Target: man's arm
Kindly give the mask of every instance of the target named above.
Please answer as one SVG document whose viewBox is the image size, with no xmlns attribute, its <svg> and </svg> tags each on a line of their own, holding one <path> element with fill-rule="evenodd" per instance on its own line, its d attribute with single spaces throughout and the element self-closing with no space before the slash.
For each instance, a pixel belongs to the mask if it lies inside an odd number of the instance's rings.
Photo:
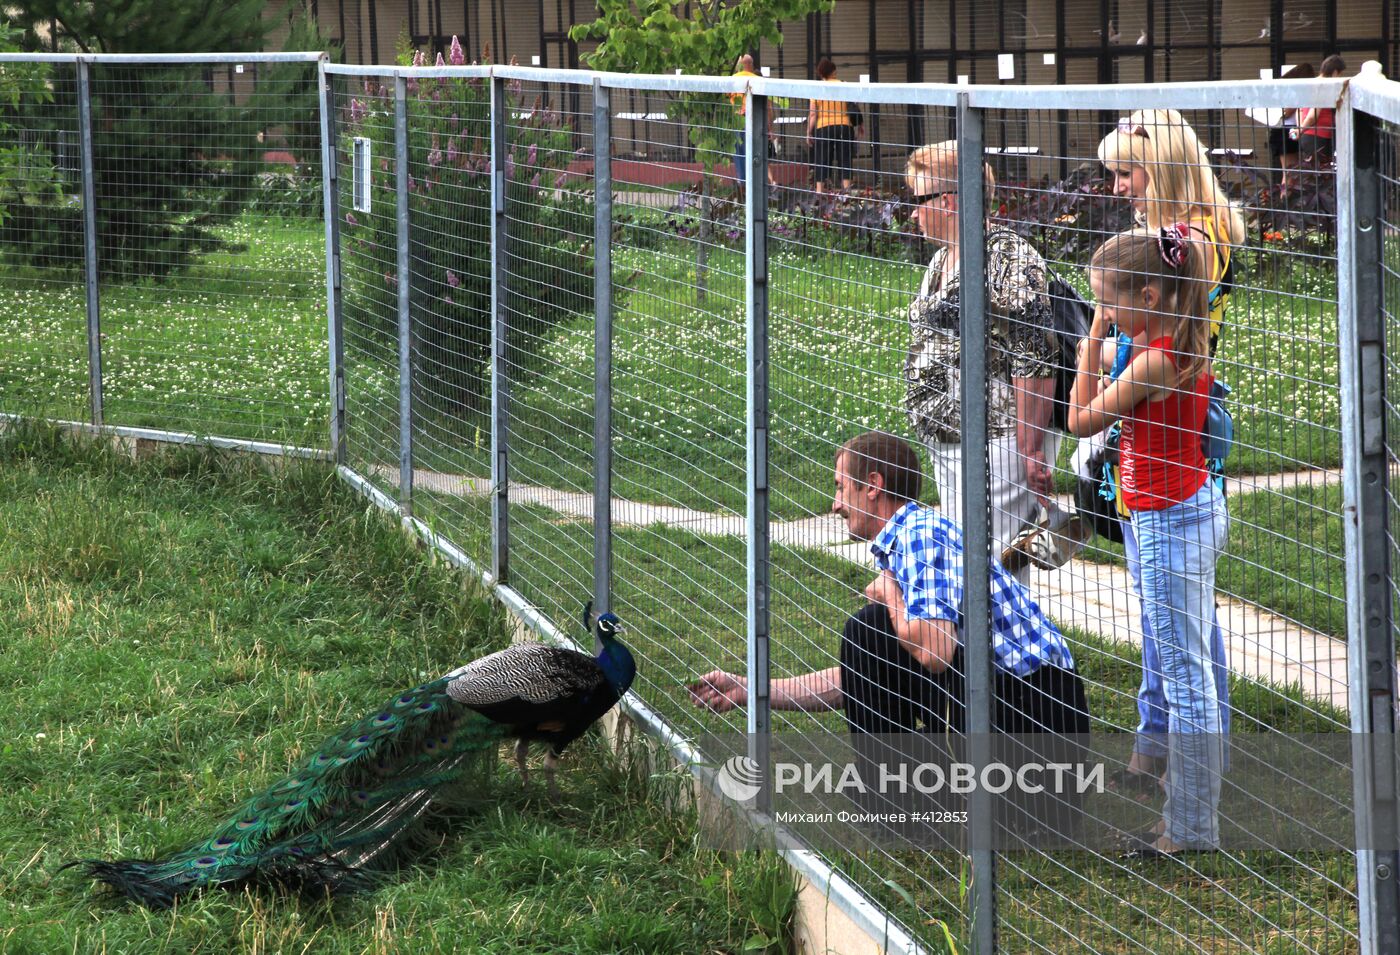
<svg viewBox="0 0 1400 955">
<path fill-rule="evenodd" d="M 770 682 L 770 707 L 777 710 L 816 711 L 839 709 L 843 704 L 839 665 L 799 676 L 776 679 Z M 720 713 L 748 705 L 748 682 L 746 678 L 729 672 L 716 670 L 702 676 L 688 687 L 693 704 Z"/>
<path fill-rule="evenodd" d="M 1044 452 L 1044 444 L 1053 408 L 1053 400 L 1057 381 L 1056 377 L 1042 378 L 1028 378 L 1014 377 L 1012 383 L 1016 396 L 1017 448 L 1024 460 L 1027 484 L 1033 492 L 1042 498 L 1048 498 L 1053 490 L 1053 462 L 1047 461 Z"/>
<path fill-rule="evenodd" d="M 956 625 L 951 621 L 935 619 L 912 619 L 908 617 L 904 598 L 897 580 L 890 571 L 883 571 L 866 589 L 866 596 L 874 602 L 884 604 L 888 610 L 896 636 L 902 646 L 924 668 L 933 673 L 942 673 L 951 662 L 957 647 Z"/>
</svg>

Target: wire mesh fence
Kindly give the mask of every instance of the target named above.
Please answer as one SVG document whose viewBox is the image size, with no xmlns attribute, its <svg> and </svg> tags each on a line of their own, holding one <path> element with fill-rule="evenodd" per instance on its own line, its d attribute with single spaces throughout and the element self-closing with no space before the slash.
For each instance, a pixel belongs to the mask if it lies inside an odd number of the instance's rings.
<svg viewBox="0 0 1400 955">
<path fill-rule="evenodd" d="M 1126 374 L 1142 351 L 1165 346 L 1180 364 L 1190 352 L 1171 300 L 1142 304 L 1143 290 L 1173 287 L 1139 272 L 1162 260 L 1157 228 L 1179 222 L 1201 255 L 1196 281 L 1208 318 L 1197 346 L 1216 380 L 1228 385 L 1235 440 L 1224 461 L 1206 460 L 1190 496 L 1156 460 L 1137 454 L 1137 481 L 1127 480 L 1129 440 L 1148 441 L 1150 412 L 1123 414 L 1120 468 L 1096 451 L 1115 415 L 1079 415 L 1080 446 L 1062 451 L 1055 484 L 1083 501 L 1105 492 L 1104 467 L 1117 482 L 1117 545 L 1097 536 L 1074 560 L 1032 576 L 1031 589 L 1054 620 L 1067 626 L 1078 668 L 1084 673 L 1095 729 L 1137 735 L 1130 756 L 1113 777 L 1125 800 L 1173 797 L 1167 752 L 1197 733 L 1220 736 L 1225 754 L 1239 734 L 1344 732 L 1347 725 L 1347 672 L 1334 658 L 1344 652 L 1342 517 L 1336 297 L 1335 206 L 1317 196 L 1327 170 L 1303 184 L 1282 183 L 1270 157 L 1253 151 L 1255 123 L 1236 110 L 1176 112 L 1157 108 L 1102 115 L 1081 111 L 1021 114 L 1035 141 L 1052 140 L 1055 123 L 1089 150 L 1036 160 L 1104 171 L 1088 194 L 1010 180 L 988 229 L 1004 225 L 1042 250 L 1047 267 L 1101 306 L 1119 301 L 1117 330 L 1094 337 L 1093 371 Z M 1010 853 L 998 858 L 998 924 L 1013 945 L 1106 947 L 1124 943 L 1187 951 L 1202 938 L 1226 939 L 1245 948 L 1280 933 L 1296 940 L 1297 950 L 1330 950 L 1356 934 L 1345 841 L 1310 854 L 1261 838 L 1279 851 L 1182 856 L 1173 879 L 1101 858 L 1085 864 L 1033 853 Z M 1283 803 L 1265 807 L 1225 775 L 1213 826 L 1256 833 L 1260 819 L 1297 824 L 1306 810 Z M 1181 591 L 1153 585 L 1154 573 L 1189 582 L 1194 559 L 1214 575 L 1207 602 L 1184 614 Z M 1162 531 L 1151 515 L 1165 503 L 1197 499 L 1202 526 Z M 1285 781 L 1349 818 L 1350 792 L 1314 793 L 1308 777 Z M 1168 416 L 1192 389 L 1180 381 L 1156 397 Z M 1046 911 L 1024 903 L 1023 894 L 1049 891 L 1058 900 Z M 1350 758 L 1318 757 L 1326 772 L 1349 774 Z M 1199 445 L 1200 424 L 1166 424 Z M 1125 228 L 1145 229 L 1138 244 L 1112 239 Z M 1205 893 L 1188 886 L 1193 877 L 1210 883 Z M 1139 824 L 1156 836 L 1151 810 Z M 1093 888 L 1114 879 L 1109 899 Z M 1098 284 L 1089 283 L 1091 261 L 1100 268 Z M 1107 382 L 1101 388 L 1105 406 L 1115 397 Z M 1169 839 L 1178 830 L 1168 809 Z"/>
<path fill-rule="evenodd" d="M 0 165 L 0 239 L 4 248 L 3 337 L 8 344 L 0 358 L 0 393 L 6 413 L 48 413 L 67 418 L 86 418 L 89 412 L 88 381 L 87 304 L 85 295 L 83 217 L 70 213 L 51 219 L 49 214 L 60 204 L 81 210 L 83 186 L 79 116 L 74 106 L 78 99 L 77 65 L 31 63 L 12 66 L 20 99 L 1 127 L 10 161 Z M 47 234 L 48 242 L 33 241 L 40 234 Z"/>
<path fill-rule="evenodd" d="M 39 193 L 72 210 L 71 131 L 82 181 L 81 72 L 90 86 L 94 174 L 104 421 L 267 440 L 320 424 L 324 397 L 307 413 L 295 402 L 302 360 L 319 383 L 327 347 L 320 310 L 295 311 L 302 283 L 319 295 L 320 227 L 332 236 L 330 351 L 339 460 L 555 628 L 572 635 L 587 599 L 610 605 L 626 622 L 646 711 L 717 764 L 751 759 L 763 812 L 791 809 L 774 783 L 777 763 L 884 732 L 973 745 L 993 731 L 1101 740 L 1105 791 L 1081 806 L 1081 827 L 1050 848 L 973 798 L 965 825 L 786 828 L 884 911 L 891 938 L 929 949 L 1384 951 L 1395 825 L 1382 783 L 1393 774 L 1394 644 L 1390 528 L 1388 419 L 1367 396 L 1384 393 L 1395 284 L 1395 128 L 1341 104 L 1336 82 L 1130 89 L 916 87 L 623 77 L 491 67 L 323 68 L 333 143 L 295 138 L 304 110 L 218 68 L 52 64 L 46 89 L 2 131 L 33 162 L 1 166 L 0 196 Z M 4 257 L 31 317 L 0 363 L 6 410 L 84 418 L 91 407 L 82 202 L 64 221 L 7 211 L 0 235 L 47 228 L 54 259 L 20 264 L 8 239 Z M 256 205 L 271 145 L 293 143 L 299 166 L 328 144 L 331 222 Z M 133 100 L 194 111 L 210 95 L 238 122 L 207 142 L 152 128 L 170 148 L 149 158 L 115 104 Z M 911 448 L 923 481 L 892 496 L 851 465 Z M 1274 135 L 1293 109 L 1335 129 L 1331 145 Z M 1210 378 L 1227 385 L 1233 442 L 1210 430 Z M 1387 742 L 1392 762 L 1334 743 L 1368 727 Z M 1253 772 L 1281 739 L 1293 745 L 1262 790 Z M 867 431 L 899 436 L 869 453 L 847 443 Z M 126 210 L 147 193 L 170 221 Z M 902 804 L 878 792 L 856 808 L 879 812 Z"/>
<path fill-rule="evenodd" d="M 339 294 L 344 402 L 344 438 L 348 463 L 396 500 L 399 496 L 400 415 L 399 248 L 398 180 L 400 175 L 396 150 L 396 83 L 391 74 L 331 78 L 337 140 L 335 182 L 337 186 L 336 222 L 340 244 Z"/>
<path fill-rule="evenodd" d="M 9 309 L 16 330 L 5 360 L 13 369 L 4 392 L 5 409 L 103 423 L 276 443 L 325 443 L 324 322 L 322 276 L 320 141 L 316 54 L 160 62 L 139 59 L 50 57 L 6 67 L 34 72 L 37 83 L 6 116 L 6 146 L 16 145 L 19 163 L 7 164 L 2 262 L 6 289 L 24 300 L 27 310 Z"/>
<path fill-rule="evenodd" d="M 509 581 L 521 594 L 567 632 L 592 645 L 576 621 L 593 595 L 594 419 L 594 307 L 592 95 L 575 103 L 569 89 L 512 80 L 501 91 L 505 109 L 496 126 L 505 140 L 503 214 L 497 217 L 497 256 L 502 269 L 498 306 L 503 309 L 504 349 L 498 375 L 504 389 L 502 431 L 508 451 L 507 466 L 511 488 Z"/>
</svg>

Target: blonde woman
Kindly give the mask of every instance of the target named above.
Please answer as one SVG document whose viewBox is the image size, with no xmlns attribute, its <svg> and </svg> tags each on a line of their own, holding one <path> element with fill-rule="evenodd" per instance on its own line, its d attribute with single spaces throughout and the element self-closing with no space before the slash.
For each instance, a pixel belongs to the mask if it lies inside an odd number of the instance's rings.
<svg viewBox="0 0 1400 955">
<path fill-rule="evenodd" d="M 1130 201 L 1139 218 L 1154 235 L 1165 226 L 1186 225 L 1191 243 L 1199 243 L 1206 257 L 1208 336 L 1207 356 L 1213 358 L 1228 306 L 1232 269 L 1231 248 L 1245 240 L 1245 224 L 1240 211 L 1229 203 L 1196 133 L 1177 110 L 1136 110 L 1102 140 L 1097 153 L 1113 180 L 1115 194 Z M 1168 711 L 1159 647 L 1152 625 L 1153 608 L 1144 604 L 1142 608 L 1143 650 L 1143 676 L 1137 699 L 1140 720 L 1135 748 L 1127 769 L 1116 780 L 1118 788 L 1145 799 L 1157 794 L 1159 779 L 1166 767 Z M 1211 620 L 1209 648 L 1223 734 L 1229 729 L 1228 666 L 1223 637 L 1217 621 Z M 1128 566 L 1139 593 L 1143 593 L 1139 543 L 1128 514 L 1120 514 Z M 1137 356 L 1134 344 L 1121 330 L 1107 364 L 1120 373 Z M 1122 488 L 1121 475 L 1115 475 L 1115 484 Z"/>
<path fill-rule="evenodd" d="M 1114 194 L 1129 199 L 1144 224 L 1154 230 L 1180 222 L 1192 227 L 1194 240 L 1207 242 L 1210 252 L 1210 311 L 1212 356 L 1227 307 L 1231 278 L 1231 248 L 1244 242 L 1246 235 L 1243 214 L 1229 202 L 1196 133 L 1177 110 L 1138 110 L 1124 119 L 1099 145 L 1098 156 L 1114 180 Z"/>
</svg>

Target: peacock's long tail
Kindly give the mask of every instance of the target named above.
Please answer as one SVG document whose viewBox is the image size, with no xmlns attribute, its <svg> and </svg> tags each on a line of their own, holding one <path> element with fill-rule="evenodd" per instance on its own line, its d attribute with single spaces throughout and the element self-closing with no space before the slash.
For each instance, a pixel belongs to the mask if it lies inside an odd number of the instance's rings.
<svg viewBox="0 0 1400 955">
<path fill-rule="evenodd" d="M 153 860 L 86 860 L 70 863 L 132 900 L 152 908 L 167 908 L 180 896 L 203 887 L 271 883 L 319 893 L 346 893 L 369 887 L 439 835 L 440 824 L 462 805 L 469 783 L 494 757 L 508 730 L 448 698 L 445 678 L 406 692 L 327 741 L 296 770 L 244 804 L 206 840 Z"/>
</svg>

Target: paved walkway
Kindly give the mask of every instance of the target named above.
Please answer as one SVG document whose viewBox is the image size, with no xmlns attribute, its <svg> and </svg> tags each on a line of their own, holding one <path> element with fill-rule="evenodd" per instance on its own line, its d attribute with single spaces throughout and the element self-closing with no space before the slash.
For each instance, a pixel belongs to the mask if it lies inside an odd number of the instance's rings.
<svg viewBox="0 0 1400 955">
<path fill-rule="evenodd" d="M 1220 596 L 1219 605 L 1232 670 L 1248 678 L 1283 685 L 1297 684 L 1307 694 L 1346 711 L 1349 705 L 1346 643 L 1268 612 L 1242 600 Z M 1075 559 L 1056 571 L 1034 571 L 1031 586 L 1040 605 L 1061 624 L 1130 644 L 1140 644 L 1141 631 L 1136 600 L 1123 567 Z M 644 527 L 660 524 L 710 536 L 745 537 L 748 526 L 744 514 L 696 511 L 676 506 L 646 504 L 617 498 L 612 504 L 614 527 Z M 849 541 L 843 521 L 832 513 L 772 524 L 773 543 L 823 550 L 856 563 L 872 565 L 867 543 Z M 593 517 L 593 495 L 512 483 L 511 502 L 535 504 L 587 522 Z M 1315 469 L 1283 473 L 1227 478 L 1229 495 L 1339 482 L 1339 470 Z M 415 488 L 456 496 L 486 495 L 490 488 L 489 479 L 415 469 Z M 384 479 L 397 480 L 397 471 L 382 470 Z"/>
</svg>

